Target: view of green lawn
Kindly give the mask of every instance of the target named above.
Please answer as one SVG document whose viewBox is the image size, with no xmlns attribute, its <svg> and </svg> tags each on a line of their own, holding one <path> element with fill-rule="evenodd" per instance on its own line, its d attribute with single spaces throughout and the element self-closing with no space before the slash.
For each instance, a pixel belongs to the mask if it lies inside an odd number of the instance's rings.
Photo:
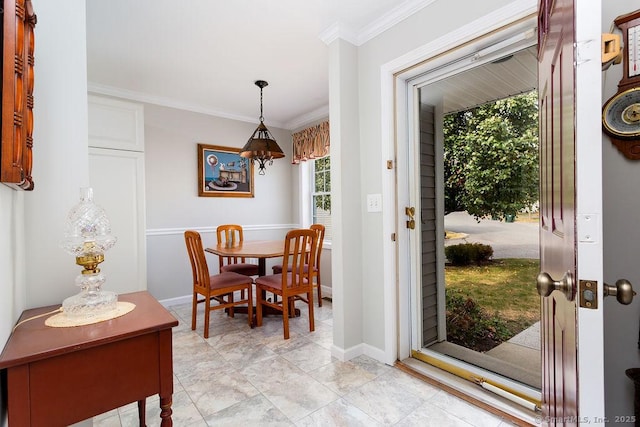
<svg viewBox="0 0 640 427">
<path fill-rule="evenodd" d="M 485 351 L 495 345 L 510 338 L 538 321 L 540 314 L 540 298 L 537 293 L 535 279 L 539 271 L 539 259 L 496 259 L 484 265 L 458 266 L 445 266 L 445 278 L 447 293 L 447 321 L 450 340 L 480 351 Z M 480 321 L 479 309 L 486 317 Z"/>
</svg>

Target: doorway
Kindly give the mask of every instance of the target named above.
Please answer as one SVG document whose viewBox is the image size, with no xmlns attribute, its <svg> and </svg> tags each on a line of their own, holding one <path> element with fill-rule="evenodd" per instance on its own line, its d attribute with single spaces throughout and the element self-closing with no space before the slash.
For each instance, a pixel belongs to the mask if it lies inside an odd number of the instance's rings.
<svg viewBox="0 0 640 427">
<path fill-rule="evenodd" d="M 534 368 L 524 376 L 505 371 L 500 359 L 447 343 L 445 258 L 444 178 L 443 117 L 449 112 L 458 111 L 536 89 L 537 83 L 537 65 L 535 39 L 530 28 L 510 30 L 508 35 L 498 35 L 496 41 L 470 55 L 453 52 L 450 60 L 409 80 L 407 84 L 408 145 L 409 157 L 407 185 L 411 207 L 415 208 L 416 233 L 405 234 L 408 244 L 407 253 L 411 262 L 411 287 L 406 293 L 409 302 L 406 308 L 410 311 L 409 338 L 401 333 L 399 344 L 402 356 L 403 339 L 410 341 L 410 356 L 474 381 L 480 378 L 525 399 L 533 410 L 540 399 L 540 369 Z M 403 215 L 412 216 L 408 210 L 398 213 L 400 228 L 405 219 Z M 539 367 L 539 351 L 533 350 L 538 358 Z"/>
<path fill-rule="evenodd" d="M 539 270 L 537 207 L 538 201 L 538 143 L 536 49 L 534 45 L 472 69 L 420 87 L 419 119 L 420 129 L 419 151 L 421 272 L 416 310 L 421 321 L 421 352 L 435 352 L 513 380 L 537 390 L 541 389 L 540 328 L 540 300 L 535 288 L 535 280 Z M 444 224 L 444 251 L 436 237 L 436 223 Z M 434 175 L 443 175 L 443 188 L 435 188 Z M 443 152 L 441 161 L 435 162 L 433 153 L 439 149 Z"/>
</svg>

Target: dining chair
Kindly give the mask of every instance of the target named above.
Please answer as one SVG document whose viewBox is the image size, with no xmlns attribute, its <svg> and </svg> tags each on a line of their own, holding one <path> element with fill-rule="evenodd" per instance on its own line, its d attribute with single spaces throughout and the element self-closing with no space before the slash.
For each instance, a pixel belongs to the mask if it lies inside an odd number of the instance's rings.
<svg viewBox="0 0 640 427">
<path fill-rule="evenodd" d="M 227 257 L 219 256 L 219 268 L 220 272 L 233 272 L 248 276 L 257 276 L 259 271 L 257 264 L 250 263 L 243 257 Z M 219 244 L 227 243 L 231 245 L 237 243 L 243 243 L 243 229 L 241 225 L 233 224 L 219 225 L 216 230 L 217 242 Z"/>
<path fill-rule="evenodd" d="M 300 300 L 304 301 L 308 305 L 309 328 L 310 332 L 314 331 L 313 283 L 311 273 L 315 264 L 317 245 L 317 232 L 310 229 L 296 229 L 288 232 L 285 238 L 284 246 L 283 265 L 292 265 L 291 271 L 258 277 L 255 281 L 256 287 L 256 326 L 262 326 L 263 318 L 263 305 L 281 312 L 283 321 L 284 339 L 289 339 L 289 316 L 295 308 L 295 301 Z M 267 291 L 280 297 L 280 302 L 276 297 L 273 302 L 264 298 Z"/>
<path fill-rule="evenodd" d="M 192 321 L 191 329 L 195 331 L 196 327 L 197 304 L 205 302 L 205 314 L 204 335 L 205 339 L 209 337 L 209 322 L 211 310 L 228 309 L 229 317 L 234 317 L 233 307 L 247 304 L 248 323 L 252 328 L 253 312 L 253 300 L 252 291 L 253 279 L 249 276 L 233 272 L 224 272 L 210 276 L 200 235 L 197 231 L 187 230 L 184 235 L 193 275 L 193 288 Z M 241 300 L 234 300 L 234 294 L 237 290 L 242 292 Z M 247 299 L 244 298 L 244 291 L 247 291 Z M 198 295 L 203 295 L 204 299 L 198 299 Z M 212 299 L 218 304 L 211 305 Z"/>
<path fill-rule="evenodd" d="M 321 258 L 325 233 L 325 226 L 321 224 L 312 224 L 309 228 L 317 233 L 317 247 L 314 267 L 312 270 L 312 277 L 314 280 L 314 285 L 317 289 L 317 294 L 318 306 L 322 308 L 321 273 L 320 275 Z M 281 273 L 282 269 L 282 265 L 274 265 L 272 268 L 274 274 Z M 291 266 L 288 266 L 287 271 L 291 271 Z M 305 266 L 305 270 L 309 267 Z"/>
</svg>

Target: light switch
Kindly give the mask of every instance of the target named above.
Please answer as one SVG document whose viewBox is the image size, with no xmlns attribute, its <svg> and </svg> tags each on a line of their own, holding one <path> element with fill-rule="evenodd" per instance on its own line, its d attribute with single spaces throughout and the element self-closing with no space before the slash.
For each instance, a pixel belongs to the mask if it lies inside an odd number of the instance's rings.
<svg viewBox="0 0 640 427">
<path fill-rule="evenodd" d="M 382 210 L 382 195 L 380 194 L 368 194 L 367 197 L 367 212 L 381 212 Z"/>
</svg>

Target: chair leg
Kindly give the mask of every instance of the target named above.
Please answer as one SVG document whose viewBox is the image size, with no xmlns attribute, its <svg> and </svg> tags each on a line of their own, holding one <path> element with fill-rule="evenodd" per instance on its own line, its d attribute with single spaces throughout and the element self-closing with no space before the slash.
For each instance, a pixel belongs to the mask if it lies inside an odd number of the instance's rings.
<svg viewBox="0 0 640 427">
<path fill-rule="evenodd" d="M 228 313 L 229 317 L 234 317 L 234 307 L 232 304 L 228 309 Z M 228 294 L 227 293 L 228 298 L 228 302 L 233 303 L 234 301 L 234 293 L 232 292 Z"/>
<path fill-rule="evenodd" d="M 321 307 L 322 307 L 322 303 L 321 286 L 321 281 L 320 272 L 318 271 L 316 278 L 318 301 L 318 306 Z"/>
<path fill-rule="evenodd" d="M 256 287 L 256 325 L 259 327 L 263 326 L 262 325 L 262 304 L 264 293 L 260 288 Z"/>
<path fill-rule="evenodd" d="M 313 293 L 313 288 L 311 288 L 309 292 L 307 294 L 308 302 L 309 318 L 310 332 L 313 332 L 315 329 L 314 314 Z"/>
<path fill-rule="evenodd" d="M 248 300 L 247 309 L 248 321 L 250 328 L 254 328 L 253 319 L 253 304 L 252 289 L 252 285 L 249 285 L 248 290 L 247 288 Z"/>
<path fill-rule="evenodd" d="M 192 320 L 191 329 L 194 330 L 196 329 L 196 325 L 197 305 L 197 292 L 194 291 L 193 294 L 192 313 Z"/>
<path fill-rule="evenodd" d="M 205 315 L 204 334 L 204 338 L 207 339 L 209 338 L 209 326 L 210 312 L 211 298 L 208 296 L 206 296 L 205 301 Z"/>
<path fill-rule="evenodd" d="M 284 338 L 285 340 L 290 338 L 289 333 L 289 309 L 291 301 L 291 299 L 287 299 L 286 302 L 284 297 L 283 295 L 282 304 L 282 316 L 283 320 Z"/>
</svg>

